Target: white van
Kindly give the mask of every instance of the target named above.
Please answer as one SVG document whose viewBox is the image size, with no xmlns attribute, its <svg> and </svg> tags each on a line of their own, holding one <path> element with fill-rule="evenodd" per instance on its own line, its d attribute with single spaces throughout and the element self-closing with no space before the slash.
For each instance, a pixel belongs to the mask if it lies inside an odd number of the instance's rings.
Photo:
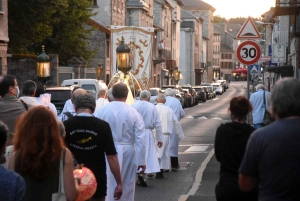
<svg viewBox="0 0 300 201">
<path fill-rule="evenodd" d="M 97 99 L 97 95 L 100 90 L 107 90 L 108 88 L 104 81 L 103 80 L 91 79 L 67 79 L 69 80 L 64 80 L 61 85 L 62 86 L 68 86 L 77 85 L 81 87 L 86 90 L 88 90 L 92 92 L 95 99 Z"/>
</svg>

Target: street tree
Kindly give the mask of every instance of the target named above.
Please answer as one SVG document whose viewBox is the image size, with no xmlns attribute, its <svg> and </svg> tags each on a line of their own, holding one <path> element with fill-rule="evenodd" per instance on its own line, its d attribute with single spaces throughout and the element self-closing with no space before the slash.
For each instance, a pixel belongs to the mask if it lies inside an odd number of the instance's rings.
<svg viewBox="0 0 300 201">
<path fill-rule="evenodd" d="M 8 0 L 8 18 L 9 36 L 10 40 L 9 45 L 9 53 L 13 53 L 34 54 L 38 55 L 41 51 L 41 46 L 45 44 L 47 54 L 59 54 L 59 59 L 61 64 L 66 64 L 67 61 L 73 57 L 81 57 L 87 60 L 93 57 L 96 50 L 90 49 L 90 37 L 94 27 L 87 26 L 87 22 L 90 17 L 94 15 L 91 8 L 94 2 L 88 0 L 13 0 Z"/>
</svg>

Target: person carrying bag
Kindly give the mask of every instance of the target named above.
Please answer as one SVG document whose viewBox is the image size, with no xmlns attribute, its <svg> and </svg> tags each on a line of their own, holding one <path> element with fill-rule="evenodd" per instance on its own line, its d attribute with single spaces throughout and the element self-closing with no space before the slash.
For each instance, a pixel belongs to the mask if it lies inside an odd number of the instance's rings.
<svg viewBox="0 0 300 201">
<path fill-rule="evenodd" d="M 274 120 L 271 115 L 271 113 L 267 110 L 266 105 L 265 90 L 263 93 L 263 101 L 264 111 L 265 109 L 264 114 L 264 126 L 265 126 L 273 122 Z"/>
</svg>

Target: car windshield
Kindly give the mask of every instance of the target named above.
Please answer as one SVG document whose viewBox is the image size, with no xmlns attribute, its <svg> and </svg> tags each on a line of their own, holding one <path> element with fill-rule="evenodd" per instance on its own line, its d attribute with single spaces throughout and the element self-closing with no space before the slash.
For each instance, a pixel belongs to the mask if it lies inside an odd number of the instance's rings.
<svg viewBox="0 0 300 201">
<path fill-rule="evenodd" d="M 158 95 L 158 91 L 156 90 L 150 90 L 151 96 L 157 96 Z"/>
<path fill-rule="evenodd" d="M 71 98 L 71 94 L 70 90 L 48 90 L 45 92 L 51 94 L 51 101 L 66 101 Z"/>
</svg>

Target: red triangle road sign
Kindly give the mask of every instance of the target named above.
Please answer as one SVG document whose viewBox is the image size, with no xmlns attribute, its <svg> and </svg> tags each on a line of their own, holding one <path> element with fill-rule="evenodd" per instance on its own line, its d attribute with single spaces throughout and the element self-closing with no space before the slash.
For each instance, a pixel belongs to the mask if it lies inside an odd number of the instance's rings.
<svg viewBox="0 0 300 201">
<path fill-rule="evenodd" d="M 236 37 L 238 39 L 260 39 L 261 37 L 258 30 L 257 29 L 253 21 L 249 16 L 248 19 L 247 19 L 238 33 Z"/>
</svg>

